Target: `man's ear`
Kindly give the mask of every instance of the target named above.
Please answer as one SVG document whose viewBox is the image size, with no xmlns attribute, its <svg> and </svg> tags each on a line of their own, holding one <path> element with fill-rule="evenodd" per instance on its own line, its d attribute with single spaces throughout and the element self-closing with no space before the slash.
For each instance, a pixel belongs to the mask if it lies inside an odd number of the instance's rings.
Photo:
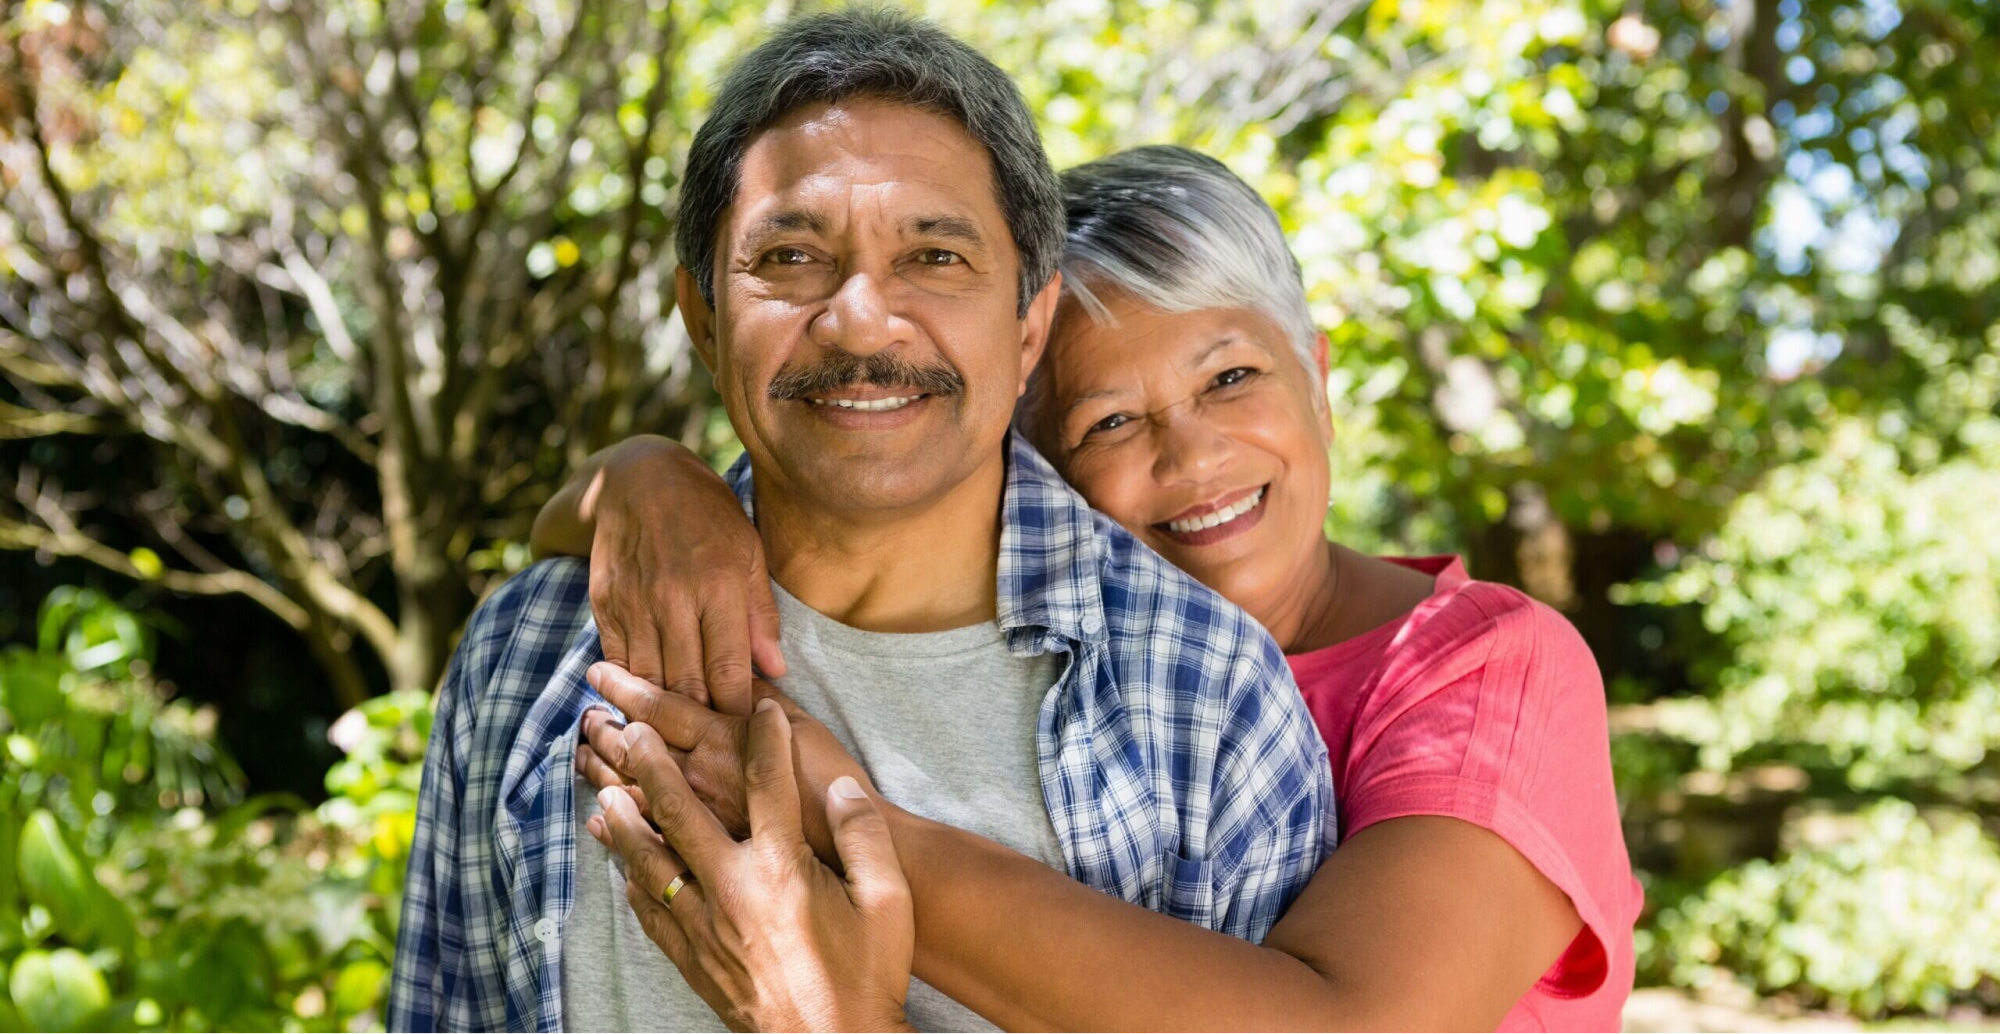
<svg viewBox="0 0 2000 1034">
<path fill-rule="evenodd" d="M 1030 376 L 1046 350 L 1055 312 L 1060 298 L 1062 275 L 1058 271 L 1031 301 L 1026 315 L 1022 322 L 1021 363 L 1017 388 L 1017 398 L 1024 393 Z"/>
<path fill-rule="evenodd" d="M 676 280 L 677 304 L 694 349 L 712 376 L 716 370 L 716 350 L 713 335 L 713 310 L 703 297 L 692 273 L 685 266 L 676 266 Z"/>
</svg>

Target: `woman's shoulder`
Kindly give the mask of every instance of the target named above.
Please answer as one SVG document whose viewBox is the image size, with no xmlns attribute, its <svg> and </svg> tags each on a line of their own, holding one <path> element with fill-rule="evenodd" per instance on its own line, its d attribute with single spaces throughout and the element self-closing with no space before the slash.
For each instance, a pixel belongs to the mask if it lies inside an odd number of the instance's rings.
<svg viewBox="0 0 2000 1034">
<path fill-rule="evenodd" d="M 1594 657 L 1574 625 L 1555 609 L 1512 586 L 1469 578 L 1456 558 L 1438 573 L 1436 589 L 1412 614 L 1385 656 L 1380 683 L 1384 687 L 1418 681 L 1440 685 L 1463 681 L 1476 673 L 1487 692 L 1529 692 L 1544 688 L 1584 693 L 1602 702 L 1602 680 Z"/>
</svg>

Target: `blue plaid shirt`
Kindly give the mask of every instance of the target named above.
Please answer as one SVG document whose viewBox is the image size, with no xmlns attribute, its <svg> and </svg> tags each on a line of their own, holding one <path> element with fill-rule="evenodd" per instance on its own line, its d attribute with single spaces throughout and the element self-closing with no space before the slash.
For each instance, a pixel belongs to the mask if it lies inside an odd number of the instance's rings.
<svg viewBox="0 0 2000 1034">
<path fill-rule="evenodd" d="M 1068 654 L 1064 675 L 1040 708 L 1037 737 L 1044 798 L 1073 878 L 1143 907 L 1244 938 L 1261 940 L 1314 871 L 1335 837 L 1329 762 L 1278 647 L 1254 620 L 1155 554 L 1087 505 L 1022 438 L 1010 437 L 996 617 L 1016 652 Z M 582 711 L 605 703 L 584 681 L 584 671 L 603 656 L 588 604 L 587 567 L 574 559 L 539 562 L 500 588 L 472 617 L 441 690 L 426 762 L 392 981 L 388 1023 L 390 1030 L 559 1030 L 561 933 L 572 904 L 576 850 L 572 763 Z M 751 477 L 742 462 L 728 476 L 749 510 Z"/>
</svg>

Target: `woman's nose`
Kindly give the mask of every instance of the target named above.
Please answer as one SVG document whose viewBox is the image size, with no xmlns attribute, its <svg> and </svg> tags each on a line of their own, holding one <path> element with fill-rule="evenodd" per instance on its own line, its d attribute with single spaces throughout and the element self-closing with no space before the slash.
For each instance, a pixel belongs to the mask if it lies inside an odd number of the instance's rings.
<svg viewBox="0 0 2000 1034">
<path fill-rule="evenodd" d="M 817 344 L 842 350 L 858 356 L 867 356 L 901 343 L 903 321 L 893 316 L 879 279 L 872 274 L 855 272 L 844 279 L 827 305 L 810 326 L 810 338 Z"/>
<path fill-rule="evenodd" d="M 1161 414 L 1157 419 L 1156 437 L 1158 449 L 1155 465 L 1155 478 L 1162 483 L 1210 481 L 1219 473 L 1229 454 L 1229 439 L 1189 406 L 1182 406 Z"/>
</svg>

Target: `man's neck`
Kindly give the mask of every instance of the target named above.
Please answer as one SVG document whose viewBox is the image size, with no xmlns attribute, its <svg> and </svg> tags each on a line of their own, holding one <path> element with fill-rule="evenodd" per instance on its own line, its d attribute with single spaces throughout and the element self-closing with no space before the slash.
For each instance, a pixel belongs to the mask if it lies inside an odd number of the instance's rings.
<svg viewBox="0 0 2000 1034">
<path fill-rule="evenodd" d="M 942 631 L 994 620 L 996 613 L 997 564 L 1006 469 L 1002 456 L 921 509 L 835 514 L 791 496 L 779 486 L 757 486 L 756 512 L 771 574 L 784 589 L 823 615 L 857 629 L 880 632 L 913 633 Z"/>
</svg>

